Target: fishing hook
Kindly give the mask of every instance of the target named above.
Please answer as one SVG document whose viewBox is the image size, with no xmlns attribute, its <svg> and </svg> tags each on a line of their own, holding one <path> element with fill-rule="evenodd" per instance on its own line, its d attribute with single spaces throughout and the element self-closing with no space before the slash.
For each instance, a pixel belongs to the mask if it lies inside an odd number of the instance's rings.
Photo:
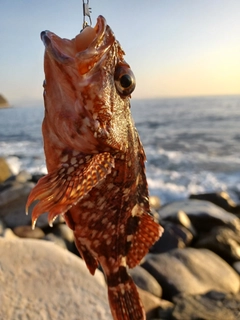
<svg viewBox="0 0 240 320">
<path fill-rule="evenodd" d="M 88 24 L 86 20 L 86 16 L 87 17 L 89 18 L 90 26 L 92 25 L 91 17 L 90 15 L 92 12 L 90 7 L 89 6 L 89 0 L 86 1 L 88 2 L 86 2 L 83 0 L 83 29 L 88 26 Z"/>
</svg>

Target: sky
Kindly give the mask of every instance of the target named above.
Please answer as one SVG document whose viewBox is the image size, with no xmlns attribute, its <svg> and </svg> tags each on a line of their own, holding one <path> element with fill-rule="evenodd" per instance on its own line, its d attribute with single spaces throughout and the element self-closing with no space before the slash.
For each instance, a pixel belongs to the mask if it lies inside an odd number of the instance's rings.
<svg viewBox="0 0 240 320">
<path fill-rule="evenodd" d="M 119 1 L 107 0 L 90 0 L 89 4 L 92 9 L 91 17 L 94 26 L 98 15 L 103 15 L 121 44 L 126 54 L 125 59 L 130 65 L 135 75 L 137 85 L 132 97 L 137 99 L 146 98 L 240 94 L 240 0 L 155 0 L 151 1 L 137 0 L 123 0 Z M 0 18 L 0 91 L 12 104 L 31 103 L 42 99 L 42 83 L 44 78 L 43 65 L 44 47 L 40 39 L 40 31 L 49 30 L 62 37 L 73 38 L 82 29 L 82 0 L 0 0 L 1 13 Z"/>
</svg>

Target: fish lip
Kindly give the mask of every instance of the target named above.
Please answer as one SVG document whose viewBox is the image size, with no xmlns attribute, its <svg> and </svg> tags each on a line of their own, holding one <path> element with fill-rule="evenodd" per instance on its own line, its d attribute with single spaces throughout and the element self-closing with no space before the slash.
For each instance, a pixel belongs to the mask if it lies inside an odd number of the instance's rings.
<svg viewBox="0 0 240 320">
<path fill-rule="evenodd" d="M 95 31 L 96 35 L 85 50 L 81 51 L 75 51 L 74 44 L 75 38 L 71 40 L 65 39 L 58 36 L 52 32 L 48 30 L 41 32 L 40 36 L 43 43 L 45 47 L 46 52 L 49 53 L 52 58 L 60 63 L 66 64 L 70 64 L 74 63 L 75 59 L 81 57 L 81 59 L 87 55 L 89 57 L 95 54 L 98 54 L 103 51 L 105 52 L 111 45 L 115 39 L 114 35 L 112 31 L 108 25 L 104 17 L 100 15 L 97 19 L 96 25 L 93 27 Z"/>
<path fill-rule="evenodd" d="M 48 30 L 44 31 L 42 31 L 40 35 L 41 39 L 42 40 L 47 51 L 52 55 L 54 59 L 61 63 L 68 64 L 72 63 L 74 60 L 73 58 L 68 55 L 65 54 L 59 49 L 57 43 L 56 45 L 56 40 L 60 42 L 61 41 L 63 40 L 55 34 L 51 32 Z"/>
</svg>

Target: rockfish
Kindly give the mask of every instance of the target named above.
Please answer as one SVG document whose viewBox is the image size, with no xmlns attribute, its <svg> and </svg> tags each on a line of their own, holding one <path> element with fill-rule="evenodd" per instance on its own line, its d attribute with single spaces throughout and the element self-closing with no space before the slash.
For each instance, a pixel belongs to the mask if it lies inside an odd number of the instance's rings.
<svg viewBox="0 0 240 320">
<path fill-rule="evenodd" d="M 99 15 L 95 28 L 88 26 L 72 40 L 63 39 L 49 31 L 41 32 L 41 38 L 45 46 L 44 68 L 45 72 L 44 91 L 45 114 L 42 126 L 44 145 L 48 174 L 39 180 L 28 198 L 27 209 L 33 201 L 39 200 L 32 212 L 33 227 L 41 213 L 47 212 L 50 225 L 60 213 L 74 233 L 76 245 L 89 270 L 93 275 L 99 264 L 103 269 L 108 287 L 108 294 L 112 315 L 115 320 L 145 320 L 145 314 L 135 285 L 127 272 L 127 267 L 132 268 L 138 264 L 162 233 L 162 228 L 154 220 L 150 212 L 148 191 L 144 166 L 145 154 L 131 116 L 130 107 L 130 96 L 135 87 L 135 79 L 130 67 L 124 60 L 124 52 L 104 18 Z"/>
</svg>

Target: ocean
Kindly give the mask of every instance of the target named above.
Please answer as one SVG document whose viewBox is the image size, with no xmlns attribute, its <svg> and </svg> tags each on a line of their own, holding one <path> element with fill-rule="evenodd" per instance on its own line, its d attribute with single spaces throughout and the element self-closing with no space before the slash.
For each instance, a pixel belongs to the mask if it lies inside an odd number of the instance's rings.
<svg viewBox="0 0 240 320">
<path fill-rule="evenodd" d="M 144 100 L 132 100 L 131 105 L 132 114 L 147 156 L 146 170 L 150 194 L 159 196 L 163 204 L 169 202 L 187 198 L 190 194 L 195 193 L 226 191 L 239 203 L 240 196 L 240 96 L 217 96 L 214 97 L 176 98 Z M 45 162 L 42 143 L 41 124 L 44 112 L 43 104 L 30 107 L 17 107 L 0 110 L 0 156 L 6 157 L 14 173 L 25 170 L 31 173 L 46 173 Z"/>
</svg>

